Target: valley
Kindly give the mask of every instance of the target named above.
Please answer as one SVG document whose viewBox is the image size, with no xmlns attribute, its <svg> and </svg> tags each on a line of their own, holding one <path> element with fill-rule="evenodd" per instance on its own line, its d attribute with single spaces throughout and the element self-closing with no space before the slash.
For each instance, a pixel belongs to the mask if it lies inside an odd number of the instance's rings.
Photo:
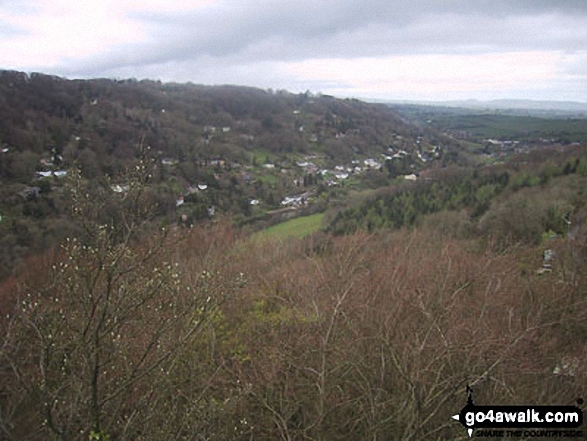
<svg viewBox="0 0 587 441">
<path fill-rule="evenodd" d="M 574 405 L 587 393 L 587 120 L 490 115 L 471 110 L 373 104 L 319 94 L 135 80 L 68 80 L 47 75 L 2 71 L 0 77 L 0 439 L 110 440 L 139 439 L 234 440 L 465 439 L 466 433 L 452 417 L 465 405 L 470 387 L 478 403 Z"/>
</svg>

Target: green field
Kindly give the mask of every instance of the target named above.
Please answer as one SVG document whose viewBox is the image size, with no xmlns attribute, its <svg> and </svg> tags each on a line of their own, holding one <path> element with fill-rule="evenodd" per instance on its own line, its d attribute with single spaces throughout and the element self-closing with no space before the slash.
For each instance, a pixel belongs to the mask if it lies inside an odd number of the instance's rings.
<svg viewBox="0 0 587 441">
<path fill-rule="evenodd" d="M 311 215 L 300 217 L 283 222 L 270 227 L 257 233 L 252 237 L 255 239 L 260 239 L 275 238 L 279 239 L 294 238 L 301 238 L 309 235 L 319 230 L 323 225 L 324 213 L 319 213 Z"/>
<path fill-rule="evenodd" d="M 401 106 L 396 109 L 405 117 L 421 125 L 428 125 L 442 131 L 446 130 L 468 132 L 473 139 L 482 139 L 493 138 L 507 140 L 530 140 L 539 138 L 554 139 L 565 142 L 587 142 L 587 118 L 569 118 L 541 116 L 529 116 L 505 114 L 500 111 L 485 111 L 455 108 L 423 106 Z"/>
</svg>

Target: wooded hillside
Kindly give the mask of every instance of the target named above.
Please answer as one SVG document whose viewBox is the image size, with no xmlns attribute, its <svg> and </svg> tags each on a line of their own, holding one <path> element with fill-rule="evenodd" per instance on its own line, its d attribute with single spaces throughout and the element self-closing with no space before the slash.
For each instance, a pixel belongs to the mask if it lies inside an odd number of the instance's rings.
<svg viewBox="0 0 587 441">
<path fill-rule="evenodd" d="M 419 440 L 470 439 L 462 426 L 451 418 L 465 405 L 469 386 L 478 405 L 582 405 L 587 392 L 587 158 L 584 145 L 538 145 L 530 152 L 504 148 L 469 160 L 450 139 L 429 130 L 422 134 L 386 108 L 348 100 L 233 87 L 212 87 L 109 80 L 74 81 L 4 71 L 0 78 L 2 120 L 0 250 L 4 273 L 0 281 L 0 438 L 8 440 L 322 440 Z M 292 216 L 314 214 L 251 236 L 251 225 L 264 224 L 267 214 Z"/>
</svg>

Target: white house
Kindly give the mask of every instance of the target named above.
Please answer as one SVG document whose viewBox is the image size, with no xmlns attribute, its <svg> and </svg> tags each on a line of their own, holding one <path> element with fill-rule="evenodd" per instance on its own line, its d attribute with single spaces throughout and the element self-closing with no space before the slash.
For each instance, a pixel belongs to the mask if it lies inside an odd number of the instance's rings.
<svg viewBox="0 0 587 441">
<path fill-rule="evenodd" d="M 118 184 L 111 186 L 111 188 L 114 192 L 119 193 L 127 192 L 129 189 L 130 188 L 129 185 L 123 185 Z"/>
<path fill-rule="evenodd" d="M 162 162 L 163 165 L 167 165 L 168 166 L 177 164 L 178 162 L 177 160 L 170 158 L 163 158 L 161 162 Z"/>
<path fill-rule="evenodd" d="M 381 168 L 381 164 L 374 159 L 370 158 L 365 160 L 364 159 L 364 164 L 368 167 L 377 169 L 380 168 Z"/>
</svg>

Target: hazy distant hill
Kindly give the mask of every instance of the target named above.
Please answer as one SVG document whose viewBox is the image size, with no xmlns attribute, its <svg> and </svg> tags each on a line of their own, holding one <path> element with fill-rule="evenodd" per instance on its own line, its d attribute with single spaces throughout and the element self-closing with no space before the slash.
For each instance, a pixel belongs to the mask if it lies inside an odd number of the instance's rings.
<svg viewBox="0 0 587 441">
<path fill-rule="evenodd" d="M 554 110 L 499 110 L 456 107 L 433 105 L 399 104 L 388 104 L 413 124 L 423 127 L 428 127 L 436 131 L 445 131 L 460 139 L 475 140 L 479 142 L 493 138 L 512 141 L 537 142 L 545 139 L 550 142 L 566 144 L 587 141 L 587 117 Z"/>
<path fill-rule="evenodd" d="M 502 99 L 500 100 L 481 101 L 479 100 L 453 101 L 442 102 L 442 104 L 447 106 L 471 108 L 502 109 L 533 110 L 541 110 L 546 111 L 548 110 L 570 112 L 587 112 L 587 103 L 567 101 L 546 101 L 526 100 Z"/>
<path fill-rule="evenodd" d="M 567 101 L 547 101 L 527 100 L 501 99 L 488 101 L 476 100 L 432 101 L 400 101 L 386 102 L 389 104 L 414 105 L 471 109 L 475 111 L 492 112 L 498 111 L 505 114 L 534 116 L 555 117 L 587 117 L 587 103 Z"/>
</svg>

